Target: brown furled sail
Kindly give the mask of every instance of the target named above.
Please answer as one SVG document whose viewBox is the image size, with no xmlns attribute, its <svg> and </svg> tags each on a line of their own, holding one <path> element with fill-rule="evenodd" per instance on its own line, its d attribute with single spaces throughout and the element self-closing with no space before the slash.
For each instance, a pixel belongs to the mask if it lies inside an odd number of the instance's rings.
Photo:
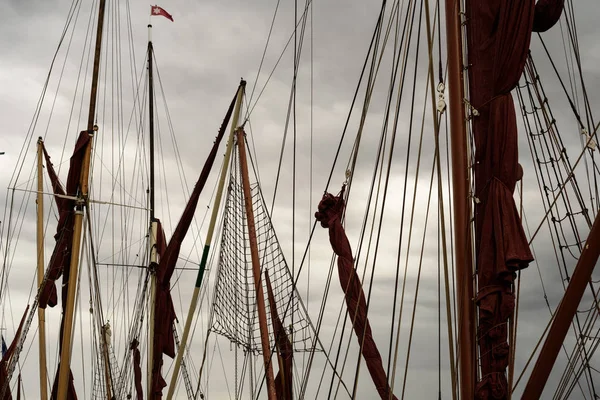
<svg viewBox="0 0 600 400">
<path fill-rule="evenodd" d="M 8 368 L 11 359 L 19 343 L 24 322 L 26 318 L 29 309 L 29 305 L 28 305 L 23 315 L 16 333 L 10 345 L 5 352 L 0 361 L 0 396 L 3 391 L 2 400 L 12 400 L 12 396 L 10 390 L 8 386 L 5 389 L 5 385 L 10 385 L 7 381 L 8 377 Z M 18 397 L 20 394 L 20 389 L 18 392 Z M 20 381 L 20 374 L 19 379 Z"/>
<path fill-rule="evenodd" d="M 91 138 L 87 131 L 81 131 L 76 142 L 74 150 L 70 160 L 70 165 L 65 190 L 60 182 L 51 162 L 45 147 L 43 149 L 49 175 L 55 196 L 55 200 L 59 211 L 59 219 L 55 238 L 56 242 L 43 285 L 40 289 L 39 300 L 39 307 L 44 308 L 49 305 L 53 308 L 57 303 L 57 292 L 54 282 L 62 275 L 63 279 L 62 290 L 62 300 L 63 314 L 68 290 L 70 265 L 71 261 L 71 251 L 73 239 L 73 226 L 76 201 L 61 196 L 77 196 L 79 185 L 81 170 L 86 149 Z M 67 396 L 69 400 L 77 399 L 73 382 L 72 372 L 69 370 L 69 387 Z M 60 369 L 59 363 L 52 390 L 52 398 L 56 398 L 58 389 L 58 376 Z M 62 348 L 63 321 L 61 319 L 60 336 L 60 343 Z"/>
<path fill-rule="evenodd" d="M 140 343 L 136 340 L 138 339 L 134 339 L 130 344 L 130 350 L 132 351 L 133 355 L 134 380 L 134 384 L 136 392 L 136 400 L 143 400 L 142 376 L 141 367 L 141 355 L 138 347 Z"/>
<path fill-rule="evenodd" d="M 332 248 L 338 257 L 337 263 L 340 283 L 345 294 L 345 298 L 349 315 L 353 323 L 353 327 L 359 343 L 362 347 L 362 355 L 365 360 L 370 375 L 382 400 L 397 399 L 391 392 L 383 366 L 382 359 L 372 335 L 370 324 L 367 315 L 367 307 L 364 293 L 360 279 L 356 273 L 350 244 L 343 227 L 341 221 L 345 205 L 343 199 L 345 184 L 337 197 L 329 193 L 325 193 L 318 206 L 318 210 L 315 214 L 315 218 L 320 222 L 322 227 L 329 229 L 329 237 Z"/>
<path fill-rule="evenodd" d="M 277 311 L 277 307 L 268 272 L 265 269 L 265 277 L 268 299 L 275 339 L 276 348 L 279 362 L 279 370 L 275 378 L 275 387 L 277 395 L 277 400 L 293 400 L 293 381 L 292 376 L 293 354 L 293 348 L 289 338 L 280 319 Z"/>
<path fill-rule="evenodd" d="M 75 205 L 75 200 L 60 197 L 66 195 L 76 197 L 85 150 L 90 139 L 89 134 L 85 131 L 81 131 L 77 140 L 74 151 L 70 161 L 70 166 L 67 179 L 66 190 L 62 186 L 51 162 L 44 145 L 43 149 L 47 168 L 55 196 L 59 217 L 55 238 L 56 242 L 46 274 L 46 280 L 39 295 L 39 308 L 54 307 L 57 303 L 57 290 L 54 282 L 63 274 L 62 296 L 64 301 L 67 293 L 71 251 L 73 236 L 73 221 Z"/>
<path fill-rule="evenodd" d="M 19 373 L 17 381 L 17 400 L 20 400 L 21 398 L 21 392 L 22 380 L 21 373 Z"/>
<path fill-rule="evenodd" d="M 513 198 L 516 182 L 521 179 L 523 173 L 518 161 L 516 116 L 511 91 L 517 84 L 523 71 L 534 26 L 540 30 L 548 30 L 560 17 L 564 0 L 541 0 L 536 7 L 535 0 L 467 0 L 468 28 L 468 46 L 470 101 L 475 112 L 472 121 L 476 151 L 474 168 L 475 182 L 475 242 L 478 289 L 476 299 L 479 309 L 478 337 L 481 372 L 481 378 L 476 387 L 476 399 L 506 399 L 508 394 L 506 371 L 509 351 L 508 336 L 508 319 L 513 314 L 515 300 L 513 286 L 516 271 L 526 267 L 533 259 Z"/>
<path fill-rule="evenodd" d="M 156 270 L 157 283 L 154 316 L 154 329 L 152 373 L 152 381 L 150 399 L 162 399 L 162 389 L 167 385 L 161 373 L 163 353 L 172 358 L 176 355 L 173 328 L 173 324 L 176 317 L 170 292 L 170 282 L 179 254 L 182 242 L 191 224 L 198 201 L 216 157 L 219 145 L 221 141 L 232 114 L 235 102 L 235 96 L 219 129 L 218 134 L 182 215 L 160 260 Z M 164 243 L 163 238 L 158 241 Z"/>
<path fill-rule="evenodd" d="M 75 390 L 74 383 L 74 379 L 71 369 L 69 372 L 69 380 L 68 385 L 67 400 L 77 400 L 77 396 Z M 58 385 L 60 369 L 60 362 L 57 367 L 57 371 L 51 393 L 51 400 L 57 400 L 58 394 Z"/>
</svg>

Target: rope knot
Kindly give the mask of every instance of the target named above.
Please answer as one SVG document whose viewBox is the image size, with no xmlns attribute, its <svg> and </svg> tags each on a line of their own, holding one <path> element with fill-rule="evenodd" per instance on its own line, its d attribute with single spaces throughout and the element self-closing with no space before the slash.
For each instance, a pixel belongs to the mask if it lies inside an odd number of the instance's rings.
<svg viewBox="0 0 600 400">
<path fill-rule="evenodd" d="M 315 218 L 320 222 L 323 228 L 329 228 L 332 223 L 337 219 L 341 219 L 341 216 L 344 209 L 344 203 L 343 196 L 345 189 L 345 184 L 338 195 L 336 196 L 326 192 L 319 203 L 318 210 L 315 214 Z"/>
</svg>

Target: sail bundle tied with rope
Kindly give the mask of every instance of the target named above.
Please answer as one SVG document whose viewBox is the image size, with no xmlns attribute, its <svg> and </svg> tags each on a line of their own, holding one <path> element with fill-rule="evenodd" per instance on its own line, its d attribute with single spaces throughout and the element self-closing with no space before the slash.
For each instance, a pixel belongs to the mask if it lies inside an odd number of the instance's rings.
<svg viewBox="0 0 600 400">
<path fill-rule="evenodd" d="M 469 55 L 470 101 L 477 113 L 473 113 L 473 132 L 476 150 L 476 161 L 474 166 L 476 203 L 475 208 L 475 246 L 477 257 L 478 294 L 476 300 L 479 307 L 479 326 L 477 335 L 480 355 L 481 377 L 475 394 L 478 399 L 506 399 L 508 395 L 508 384 L 505 372 L 509 362 L 508 322 L 514 311 L 515 303 L 513 285 L 517 271 L 528 266 L 533 259 L 513 197 L 516 183 L 522 177 L 522 170 L 518 162 L 518 135 L 513 100 L 510 92 L 517 84 L 522 74 L 529 49 L 532 30 L 545 31 L 556 23 L 561 14 L 564 0 L 540 0 L 536 6 L 535 0 L 495 0 L 491 1 L 471 0 L 467 2 Z"/>
<path fill-rule="evenodd" d="M 63 312 L 64 316 L 69 284 L 71 257 L 73 243 L 74 219 L 77 202 L 74 198 L 79 194 L 81 171 L 86 151 L 91 138 L 89 132 L 81 131 L 76 142 L 74 151 L 70 159 L 70 164 L 67 179 L 66 188 L 62 185 L 52 164 L 48 153 L 44 145 L 43 150 L 47 169 L 54 193 L 59 215 L 55 238 L 56 242 L 49 265 L 39 292 L 39 308 L 54 307 L 57 303 L 57 290 L 54 282 L 62 275 L 63 281 L 61 295 Z M 68 393 L 66 397 L 70 400 L 77 399 L 71 370 L 69 372 Z M 58 389 L 58 377 L 60 369 L 59 363 L 51 394 L 56 398 Z M 64 318 L 60 328 L 60 346 L 62 350 L 62 342 Z"/>
<path fill-rule="evenodd" d="M 57 303 L 57 291 L 54 283 L 62 274 L 63 278 L 62 297 L 64 301 L 67 295 L 73 236 L 73 226 L 76 200 L 64 196 L 77 197 L 81 170 L 86 149 L 91 137 L 86 131 L 81 131 L 77 140 L 74 151 L 71 157 L 69 170 L 67 178 L 66 191 L 61 183 L 51 161 L 45 146 L 43 148 L 48 173 L 54 193 L 59 215 L 59 219 L 55 238 L 56 242 L 46 274 L 46 283 L 42 286 L 39 296 L 39 308 L 54 307 Z"/>
<path fill-rule="evenodd" d="M 8 379 L 9 372 L 8 369 L 12 358 L 16 351 L 21 338 L 21 334 L 26 317 L 30 306 L 28 305 L 23 315 L 16 333 L 9 347 L 5 349 L 4 339 L 2 336 L 2 357 L 0 361 L 0 395 L 2 400 L 12 400 L 12 397 L 9 386 L 10 383 Z M 20 399 L 20 375 L 19 373 L 18 384 L 18 390 L 17 399 Z"/>
<path fill-rule="evenodd" d="M 336 196 L 326 192 L 318 206 L 318 210 L 315 214 L 315 218 L 320 222 L 322 227 L 328 228 L 330 242 L 333 250 L 338 256 L 337 262 L 340 284 L 345 293 L 345 299 L 349 315 L 353 323 L 353 328 L 361 348 L 361 352 L 373 381 L 382 400 L 397 399 L 391 392 L 383 366 L 382 359 L 375 342 L 367 315 L 367 305 L 361 282 L 355 270 L 351 247 L 341 222 L 345 205 L 343 198 L 345 186 L 343 186 L 341 192 Z"/>
</svg>

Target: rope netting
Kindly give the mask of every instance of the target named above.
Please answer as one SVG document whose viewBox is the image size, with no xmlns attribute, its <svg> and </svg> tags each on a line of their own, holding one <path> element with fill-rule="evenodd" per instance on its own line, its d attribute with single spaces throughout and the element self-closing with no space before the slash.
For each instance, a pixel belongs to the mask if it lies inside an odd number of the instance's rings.
<svg viewBox="0 0 600 400">
<path fill-rule="evenodd" d="M 225 208 L 222 237 L 214 295 L 212 331 L 223 335 L 233 342 L 255 353 L 261 353 L 260 338 L 256 304 L 256 292 L 253 278 L 248 230 L 241 179 L 235 165 L 232 169 Z M 256 230 L 256 237 L 261 267 L 261 284 L 266 294 L 266 286 L 264 278 L 265 270 L 269 273 L 279 316 L 296 351 L 310 351 L 312 342 L 309 321 L 302 305 L 291 274 L 276 236 L 258 184 L 254 183 L 251 187 L 252 199 Z M 270 342 L 275 344 L 274 331 L 269 317 L 268 319 Z M 267 315 L 271 315 L 267 305 Z"/>
</svg>

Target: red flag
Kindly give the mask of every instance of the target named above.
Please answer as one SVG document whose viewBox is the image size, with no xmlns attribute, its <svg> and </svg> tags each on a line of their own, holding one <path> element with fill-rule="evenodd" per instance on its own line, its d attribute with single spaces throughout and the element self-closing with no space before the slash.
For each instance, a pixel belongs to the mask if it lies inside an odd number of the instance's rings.
<svg viewBox="0 0 600 400">
<path fill-rule="evenodd" d="M 151 16 L 157 16 L 161 15 L 172 21 L 174 21 L 172 15 L 162 8 L 156 5 L 155 6 L 151 6 Z"/>
</svg>

